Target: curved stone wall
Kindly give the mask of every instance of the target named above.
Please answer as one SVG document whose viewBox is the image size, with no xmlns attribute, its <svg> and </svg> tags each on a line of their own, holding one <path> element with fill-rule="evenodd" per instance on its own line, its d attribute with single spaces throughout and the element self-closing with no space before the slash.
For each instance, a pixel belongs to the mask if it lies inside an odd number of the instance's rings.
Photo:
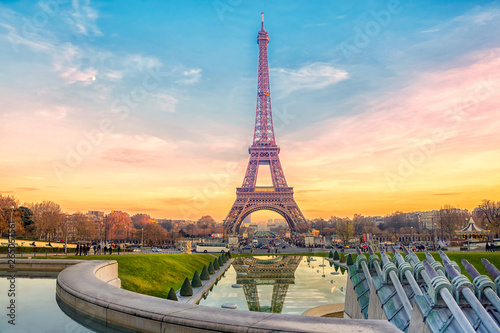
<svg viewBox="0 0 500 333">
<path fill-rule="evenodd" d="M 114 261 L 86 261 L 64 269 L 59 275 L 57 281 L 57 292 L 59 299 L 72 308 L 108 323 L 125 327 L 143 332 L 282 332 L 330 332 L 334 331 L 357 332 L 383 332 L 388 333 L 400 331 L 387 321 L 367 320 L 356 320 L 310 317 L 253 312 L 223 309 L 176 302 L 132 292 L 118 288 L 119 284 L 118 273 L 118 264 Z"/>
</svg>

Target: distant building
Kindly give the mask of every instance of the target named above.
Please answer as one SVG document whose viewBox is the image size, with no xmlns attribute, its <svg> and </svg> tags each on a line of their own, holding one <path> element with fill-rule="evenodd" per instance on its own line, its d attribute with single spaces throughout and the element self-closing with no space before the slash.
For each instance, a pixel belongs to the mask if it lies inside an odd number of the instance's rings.
<svg viewBox="0 0 500 333">
<path fill-rule="evenodd" d="M 420 224 L 421 228 L 425 229 L 432 230 L 435 228 L 435 224 L 438 222 L 439 218 L 439 210 L 431 210 L 433 211 L 428 211 L 420 212 L 419 214 L 420 220 Z"/>
<path fill-rule="evenodd" d="M 102 219 L 105 217 L 105 213 L 101 211 L 89 211 L 85 214 L 89 219 L 93 220 L 97 220 Z"/>
</svg>

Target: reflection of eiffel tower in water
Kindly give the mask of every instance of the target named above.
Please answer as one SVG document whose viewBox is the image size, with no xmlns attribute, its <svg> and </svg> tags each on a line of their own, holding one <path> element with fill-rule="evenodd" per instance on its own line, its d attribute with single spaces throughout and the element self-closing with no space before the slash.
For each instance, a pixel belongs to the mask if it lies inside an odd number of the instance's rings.
<svg viewBox="0 0 500 333">
<path fill-rule="evenodd" d="M 265 260 L 260 260 L 252 257 L 242 258 L 236 258 L 232 264 L 237 274 L 237 283 L 242 284 L 249 310 L 252 311 L 262 312 L 281 313 L 289 285 L 295 283 L 295 272 L 301 260 L 301 256 L 283 256 Z M 259 300 L 257 285 L 273 285 L 272 301 L 270 307 L 261 306 Z"/>
</svg>

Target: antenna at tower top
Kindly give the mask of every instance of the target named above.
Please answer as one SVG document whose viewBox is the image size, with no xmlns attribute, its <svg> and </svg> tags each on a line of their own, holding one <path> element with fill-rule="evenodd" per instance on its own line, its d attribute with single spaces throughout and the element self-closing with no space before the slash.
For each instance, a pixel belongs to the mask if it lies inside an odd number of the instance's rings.
<svg viewBox="0 0 500 333">
<path fill-rule="evenodd" d="M 262 17 L 262 30 L 264 30 L 264 13 L 263 12 L 261 13 Z"/>
</svg>

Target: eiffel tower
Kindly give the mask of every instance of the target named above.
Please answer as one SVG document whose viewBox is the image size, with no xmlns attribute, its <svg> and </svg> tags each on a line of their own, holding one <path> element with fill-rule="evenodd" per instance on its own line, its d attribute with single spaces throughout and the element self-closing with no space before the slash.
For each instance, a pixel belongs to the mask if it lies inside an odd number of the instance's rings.
<svg viewBox="0 0 500 333">
<path fill-rule="evenodd" d="M 282 312 L 289 285 L 295 283 L 295 272 L 301 261 L 302 256 L 281 256 L 276 258 L 260 260 L 254 257 L 236 258 L 232 264 L 237 274 L 236 284 L 242 284 L 249 311 L 278 313 Z M 270 306 L 263 306 L 260 302 L 258 291 L 258 285 L 272 285 L 273 287 L 271 302 Z M 243 275 L 238 273 L 244 273 Z"/>
<path fill-rule="evenodd" d="M 262 12 L 262 28 L 258 33 L 257 42 L 259 46 L 259 55 L 258 78 L 256 113 L 253 143 L 249 150 L 250 157 L 243 183 L 236 191 L 236 199 L 224 222 L 224 228 L 229 233 L 238 233 L 241 224 L 245 217 L 258 210 L 269 210 L 277 213 L 284 217 L 292 231 L 297 231 L 297 224 L 306 220 L 293 197 L 293 187 L 288 187 L 279 157 L 280 147 L 276 144 L 272 119 L 268 63 L 267 48 L 269 41 L 268 33 L 264 28 L 264 16 Z M 269 165 L 273 186 L 256 186 L 259 165 Z"/>
</svg>

